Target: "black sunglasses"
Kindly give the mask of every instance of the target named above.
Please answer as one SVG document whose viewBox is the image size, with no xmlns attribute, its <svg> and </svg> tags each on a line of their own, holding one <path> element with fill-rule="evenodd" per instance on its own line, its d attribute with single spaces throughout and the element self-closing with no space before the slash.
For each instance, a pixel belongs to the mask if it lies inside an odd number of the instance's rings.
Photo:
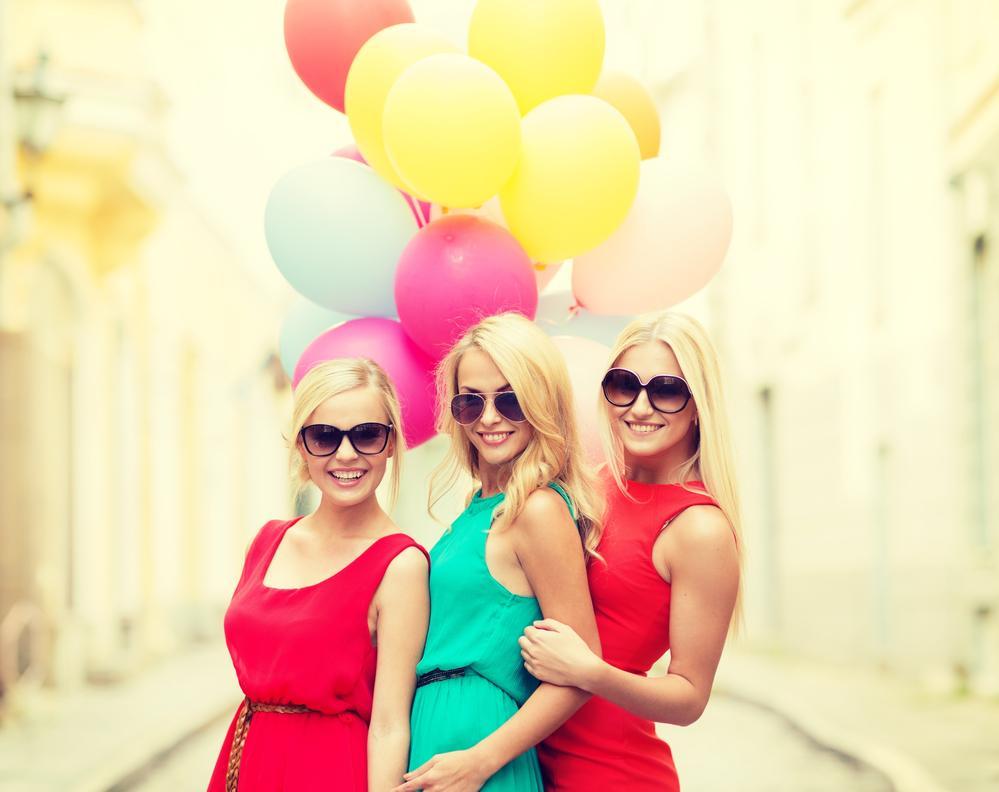
<svg viewBox="0 0 999 792">
<path fill-rule="evenodd" d="M 520 405 L 516 395 L 513 391 L 503 391 L 492 393 L 459 393 L 453 397 L 450 404 L 452 415 L 459 424 L 468 425 L 475 423 L 484 412 L 488 397 L 492 400 L 495 410 L 504 418 L 515 423 L 520 423 L 526 421 L 526 417 Z"/>
<path fill-rule="evenodd" d="M 642 390 L 646 391 L 651 406 L 657 411 L 670 414 L 682 411 L 691 399 L 691 393 L 688 384 L 680 377 L 668 375 L 658 375 L 651 378 L 647 383 L 643 383 L 638 375 L 631 370 L 620 368 L 612 368 L 606 372 L 602 382 L 602 388 L 605 399 L 611 404 L 618 407 L 630 407 L 637 399 Z"/>
<path fill-rule="evenodd" d="M 325 424 L 313 424 L 303 427 L 300 432 L 300 436 L 307 451 L 310 455 L 318 457 L 327 457 L 337 452 L 345 435 L 356 453 L 367 455 L 380 454 L 386 446 L 393 426 L 374 422 L 369 422 L 357 425 L 347 430 Z"/>
</svg>

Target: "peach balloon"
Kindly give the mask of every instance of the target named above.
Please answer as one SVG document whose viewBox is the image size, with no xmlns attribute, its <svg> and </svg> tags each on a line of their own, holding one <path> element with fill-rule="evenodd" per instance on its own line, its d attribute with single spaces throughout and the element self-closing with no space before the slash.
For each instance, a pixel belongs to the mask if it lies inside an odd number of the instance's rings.
<svg viewBox="0 0 999 792">
<path fill-rule="evenodd" d="M 577 423 L 583 448 L 589 460 L 596 465 L 605 460 L 598 429 L 599 415 L 600 386 L 611 350 L 598 342 L 585 338 L 570 336 L 556 336 L 551 339 L 561 353 L 566 363 L 573 391 Z"/>
<path fill-rule="evenodd" d="M 581 305 L 596 314 L 627 315 L 669 307 L 686 299 L 704 287 L 719 270 L 725 257 L 732 236 L 732 207 L 726 192 L 718 180 L 704 171 L 655 158 L 642 163 L 638 195 L 625 221 L 605 242 L 573 259 L 572 290 Z"/>
</svg>

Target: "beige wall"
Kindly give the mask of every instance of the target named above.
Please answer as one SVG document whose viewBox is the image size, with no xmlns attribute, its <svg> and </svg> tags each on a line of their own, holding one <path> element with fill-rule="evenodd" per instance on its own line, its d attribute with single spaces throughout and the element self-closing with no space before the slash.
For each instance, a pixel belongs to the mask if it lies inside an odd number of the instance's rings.
<svg viewBox="0 0 999 792">
<path fill-rule="evenodd" d="M 732 193 L 737 228 L 726 265 L 701 306 L 725 355 L 737 435 L 747 532 L 749 640 L 835 661 L 881 664 L 990 691 L 996 685 L 999 641 L 996 553 L 999 480 L 999 267 L 992 245 L 972 277 L 972 242 L 978 232 L 994 238 L 997 226 L 996 166 L 999 144 L 999 58 L 985 31 L 997 29 L 999 8 L 991 3 L 781 1 L 747 4 L 717 0 L 698 4 L 698 43 L 686 62 L 650 74 L 661 100 L 666 152 L 679 158 L 704 158 L 721 173 Z M 984 174 L 978 230 L 969 229 L 963 191 L 969 170 Z"/>
</svg>

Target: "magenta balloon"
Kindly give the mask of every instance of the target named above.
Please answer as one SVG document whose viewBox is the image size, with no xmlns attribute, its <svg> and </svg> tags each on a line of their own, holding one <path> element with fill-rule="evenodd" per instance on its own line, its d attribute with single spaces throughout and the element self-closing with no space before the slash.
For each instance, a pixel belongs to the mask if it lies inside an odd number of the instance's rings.
<svg viewBox="0 0 999 792">
<path fill-rule="evenodd" d="M 521 246 L 509 232 L 495 224 L 471 215 L 443 216 L 417 232 L 401 254 L 396 272 L 395 289 L 399 318 L 410 337 L 428 354 L 438 360 L 464 332 L 483 318 L 507 311 L 518 311 L 533 320 L 536 314 L 538 297 L 533 265 Z"/>
<path fill-rule="evenodd" d="M 431 212 L 431 203 L 420 201 L 404 191 L 400 190 L 400 192 L 406 200 L 417 221 L 418 227 L 422 227 L 429 221 Z M 355 144 L 348 144 L 333 152 L 333 156 L 337 156 L 351 159 L 365 165 L 369 165 L 363 155 Z"/>
<path fill-rule="evenodd" d="M 368 317 L 348 321 L 319 335 L 303 352 L 295 368 L 293 383 L 296 387 L 308 371 L 319 363 L 338 358 L 353 357 L 367 358 L 379 364 L 391 378 L 400 400 L 404 430 L 407 446 L 413 448 L 434 436 L 434 413 L 435 391 L 433 369 L 435 362 L 415 345 L 398 322 L 387 318 Z"/>
</svg>

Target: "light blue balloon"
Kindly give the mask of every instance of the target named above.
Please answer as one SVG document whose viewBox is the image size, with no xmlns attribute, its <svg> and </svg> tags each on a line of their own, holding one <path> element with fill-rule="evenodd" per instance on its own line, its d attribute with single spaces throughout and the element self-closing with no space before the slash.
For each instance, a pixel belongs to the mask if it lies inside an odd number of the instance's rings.
<svg viewBox="0 0 999 792">
<path fill-rule="evenodd" d="M 297 362 L 308 345 L 318 336 L 327 330 L 341 323 L 356 317 L 329 310 L 299 296 L 289 309 L 282 323 L 279 338 L 279 353 L 282 366 L 288 377 L 292 380 Z"/>
<path fill-rule="evenodd" d="M 280 179 L 271 191 L 265 211 L 265 234 L 271 255 L 282 274 L 294 289 L 314 303 L 336 311 L 355 315 L 395 317 L 394 279 L 397 262 L 402 251 L 417 230 L 415 216 L 402 194 L 365 165 L 342 157 L 331 157 L 295 168 Z"/>
<path fill-rule="evenodd" d="M 634 316 L 608 316 L 594 314 L 582 308 L 576 308 L 576 301 L 571 291 L 566 290 L 540 295 L 535 321 L 549 336 L 574 336 L 586 338 L 612 347 L 619 333 L 633 320 Z"/>
</svg>

